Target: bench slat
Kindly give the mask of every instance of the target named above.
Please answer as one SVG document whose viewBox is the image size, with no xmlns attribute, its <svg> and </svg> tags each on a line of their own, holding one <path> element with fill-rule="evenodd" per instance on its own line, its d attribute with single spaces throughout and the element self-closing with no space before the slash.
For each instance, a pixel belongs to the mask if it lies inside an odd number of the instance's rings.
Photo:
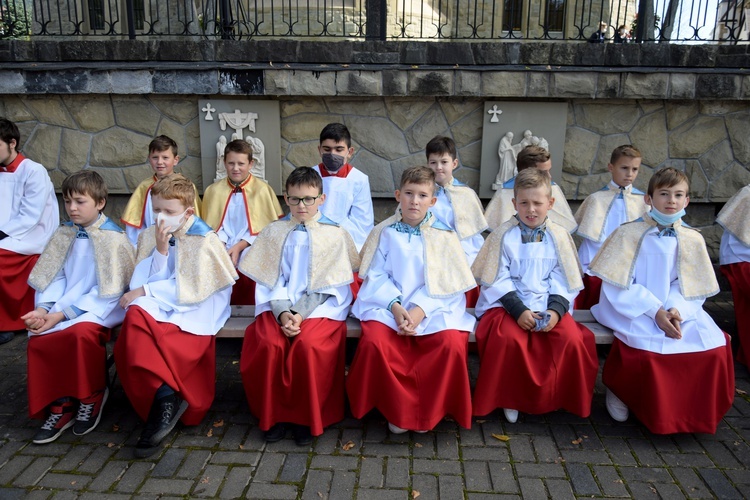
<svg viewBox="0 0 750 500">
<path fill-rule="evenodd" d="M 255 311 L 255 306 L 235 305 L 232 308 L 232 315 L 221 330 L 217 333 L 217 337 L 222 338 L 243 338 L 246 328 L 254 321 Z M 612 331 L 608 328 L 598 323 L 588 310 L 576 310 L 572 312 L 574 320 L 591 330 L 594 335 L 596 344 L 600 344 L 605 345 L 612 344 L 614 337 Z M 351 317 L 347 317 L 347 338 L 359 338 L 361 334 L 361 326 L 358 319 Z M 472 330 L 469 337 L 469 342 L 476 342 L 475 334 Z M 473 315 L 474 309 L 466 309 Z"/>
</svg>

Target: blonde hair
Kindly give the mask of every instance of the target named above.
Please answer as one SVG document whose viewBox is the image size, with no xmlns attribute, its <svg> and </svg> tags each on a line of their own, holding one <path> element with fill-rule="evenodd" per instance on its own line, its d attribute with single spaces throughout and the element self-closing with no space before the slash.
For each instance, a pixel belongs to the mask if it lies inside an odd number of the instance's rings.
<svg viewBox="0 0 750 500">
<path fill-rule="evenodd" d="M 551 181 L 548 174 L 536 168 L 528 168 L 519 172 L 514 181 L 514 197 L 517 197 L 519 191 L 525 189 L 531 189 L 541 187 L 545 187 L 547 191 L 548 197 L 551 197 Z"/>
<path fill-rule="evenodd" d="M 435 175 L 433 170 L 425 166 L 414 166 L 407 168 L 402 174 L 399 189 L 402 189 L 406 184 L 431 185 L 434 194 L 435 182 Z"/>
<path fill-rule="evenodd" d="M 151 196 L 158 196 L 165 200 L 177 199 L 182 203 L 185 208 L 193 207 L 195 203 L 195 188 L 192 182 L 180 174 L 171 174 L 159 180 L 151 187 Z"/>
<path fill-rule="evenodd" d="M 610 164 L 615 164 L 617 160 L 624 156 L 634 158 L 642 158 L 642 155 L 639 149 L 632 145 L 628 144 L 619 146 L 613 150 L 610 159 Z"/>
<path fill-rule="evenodd" d="M 61 190 L 64 197 L 69 197 L 76 193 L 82 195 L 90 196 L 94 201 L 98 203 L 102 201 L 106 202 L 108 193 L 106 184 L 101 175 L 95 171 L 89 170 L 81 170 L 63 179 Z"/>
</svg>

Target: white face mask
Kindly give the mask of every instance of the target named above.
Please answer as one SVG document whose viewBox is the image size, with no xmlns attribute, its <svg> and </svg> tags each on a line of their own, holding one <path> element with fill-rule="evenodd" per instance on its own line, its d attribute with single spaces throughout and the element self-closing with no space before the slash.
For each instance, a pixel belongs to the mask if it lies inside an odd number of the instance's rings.
<svg viewBox="0 0 750 500">
<path fill-rule="evenodd" d="M 156 214 L 156 225 L 163 221 L 164 226 L 171 228 L 174 231 L 178 230 L 182 225 L 184 223 L 187 210 L 180 214 L 171 216 L 161 213 Z"/>
</svg>

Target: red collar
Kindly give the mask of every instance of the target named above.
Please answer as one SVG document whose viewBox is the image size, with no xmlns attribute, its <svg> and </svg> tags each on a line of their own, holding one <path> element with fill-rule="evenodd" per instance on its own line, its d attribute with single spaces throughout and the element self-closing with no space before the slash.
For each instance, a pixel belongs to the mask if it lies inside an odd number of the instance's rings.
<svg viewBox="0 0 750 500">
<path fill-rule="evenodd" d="M 7 166 L 1 167 L 4 170 L 0 170 L 0 172 L 7 172 L 11 173 L 15 172 L 18 167 L 22 161 L 26 159 L 23 155 L 19 152 L 14 160 Z"/>
<path fill-rule="evenodd" d="M 322 163 L 319 166 L 321 177 L 333 177 L 346 178 L 353 168 L 351 165 L 347 163 L 343 166 L 337 172 L 333 173 L 329 172 Z"/>
</svg>

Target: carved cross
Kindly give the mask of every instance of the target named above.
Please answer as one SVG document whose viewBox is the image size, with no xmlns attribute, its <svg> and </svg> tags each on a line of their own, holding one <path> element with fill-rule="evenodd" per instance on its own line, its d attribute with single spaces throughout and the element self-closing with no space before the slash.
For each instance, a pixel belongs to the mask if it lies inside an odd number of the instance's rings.
<svg viewBox="0 0 750 500">
<path fill-rule="evenodd" d="M 208 104 L 204 107 L 202 109 L 206 114 L 204 118 L 207 121 L 213 121 L 214 119 L 212 115 L 212 113 L 216 111 L 216 109 L 212 107 L 210 103 L 206 103 Z"/>
<path fill-rule="evenodd" d="M 498 115 L 503 114 L 502 110 L 498 109 L 497 105 L 493 105 L 493 107 L 492 108 L 488 110 L 488 114 L 492 114 L 493 115 L 491 119 L 490 120 L 491 123 L 498 123 L 499 121 Z"/>
</svg>

